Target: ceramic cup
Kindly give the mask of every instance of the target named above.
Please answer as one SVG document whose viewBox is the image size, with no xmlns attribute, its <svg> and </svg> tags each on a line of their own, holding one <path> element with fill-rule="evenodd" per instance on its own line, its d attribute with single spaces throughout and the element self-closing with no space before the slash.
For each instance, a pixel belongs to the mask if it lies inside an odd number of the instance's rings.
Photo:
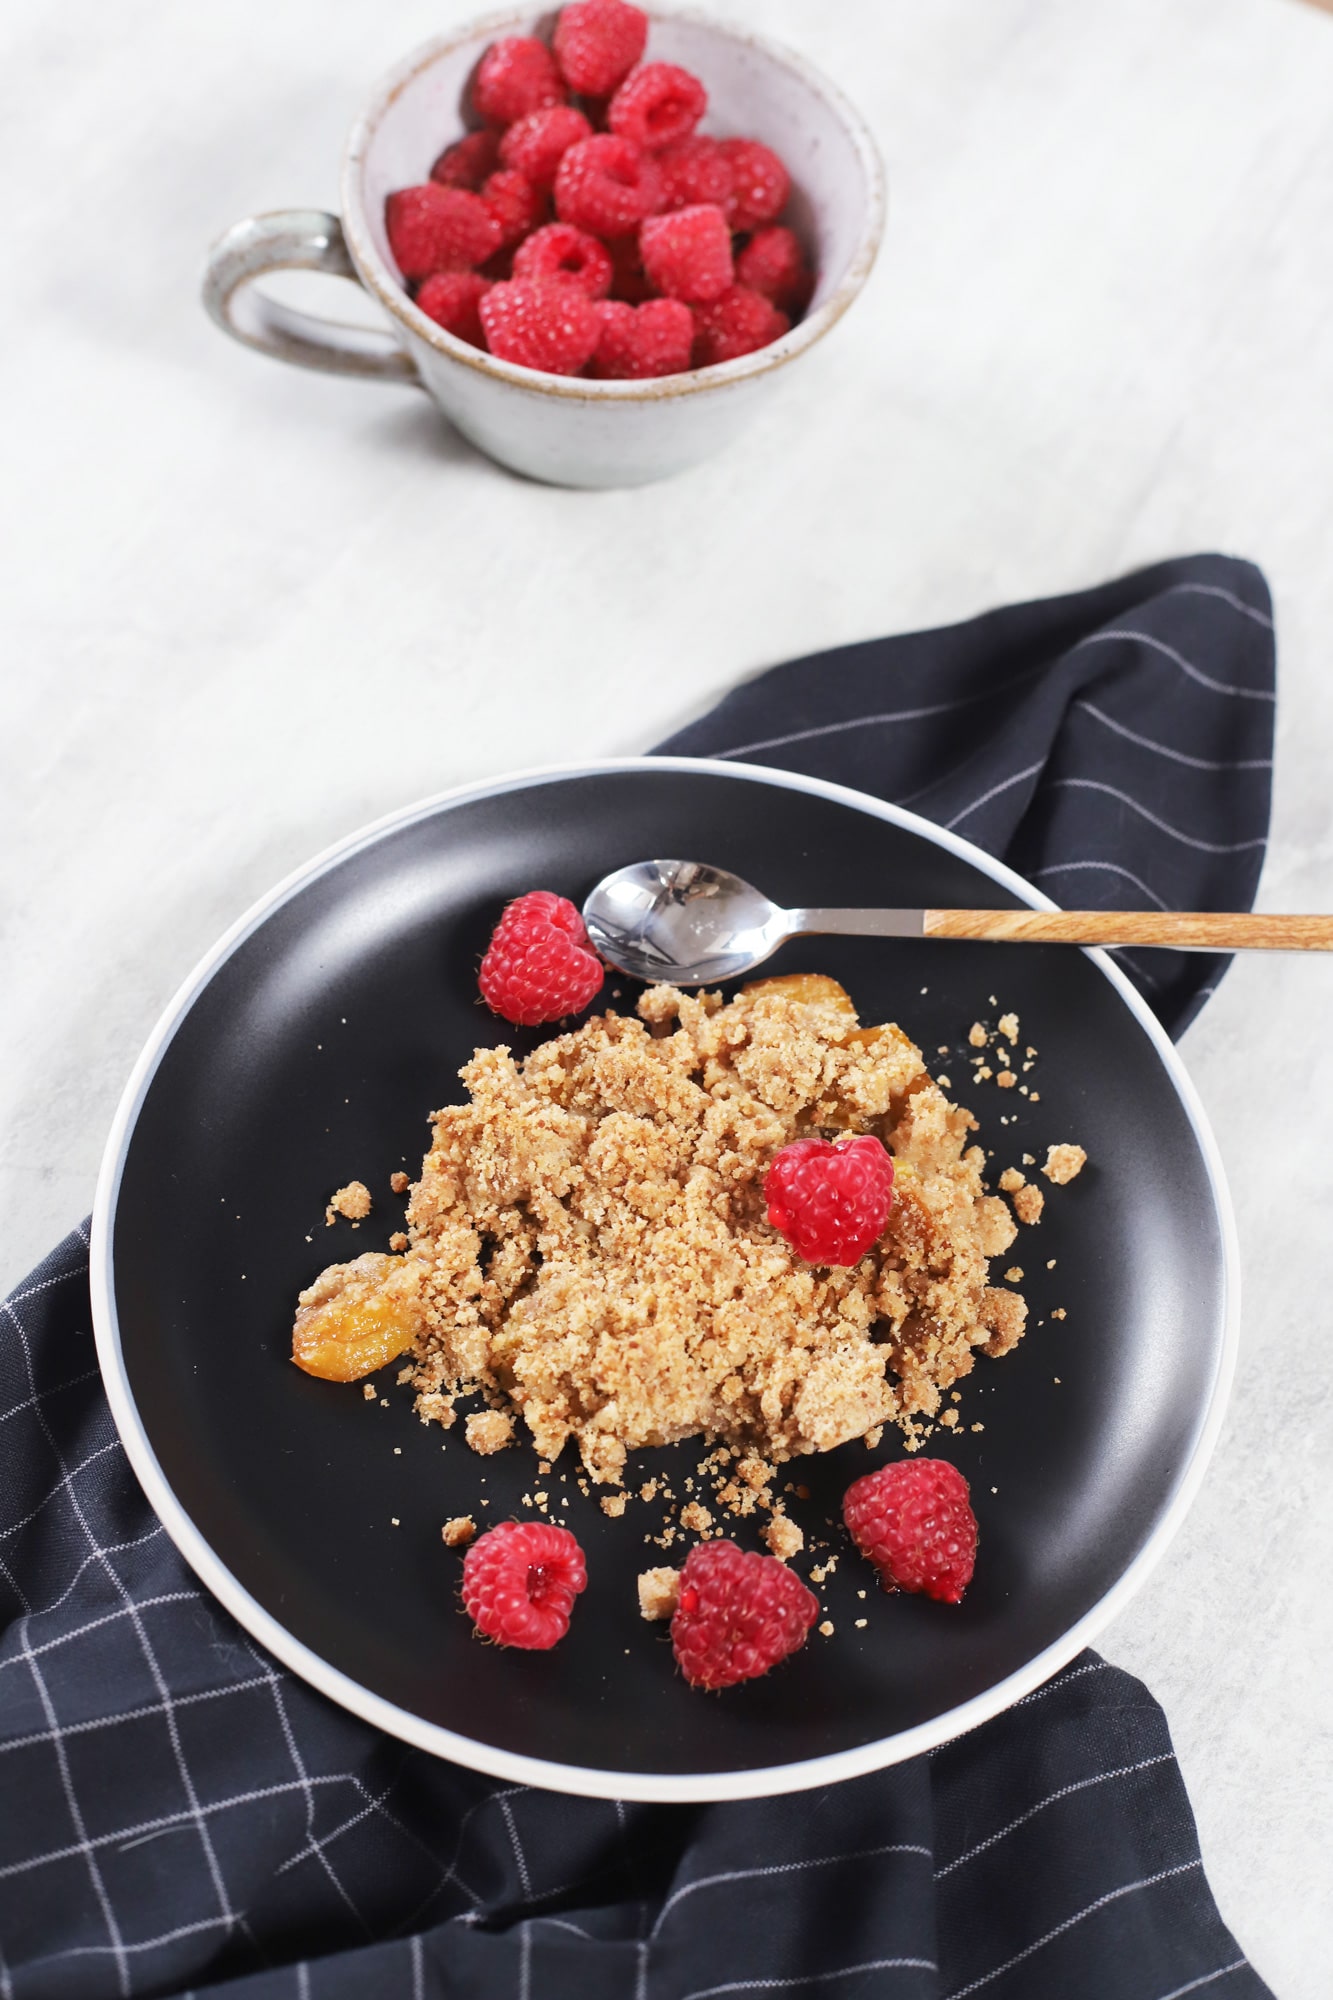
<svg viewBox="0 0 1333 2000">
<path fill-rule="evenodd" d="M 696 14 L 650 10 L 649 59 L 674 62 L 700 75 L 710 96 L 701 131 L 757 137 L 778 151 L 793 176 L 790 221 L 804 239 L 818 276 L 813 301 L 803 320 L 772 345 L 730 363 L 647 381 L 595 381 L 557 376 L 498 360 L 451 335 L 418 310 L 401 284 L 386 241 L 383 210 L 388 193 L 425 180 L 442 147 L 461 134 L 467 82 L 485 47 L 501 35 L 533 33 L 551 17 L 525 10 L 487 17 L 420 47 L 382 83 L 352 131 L 343 165 L 341 218 L 321 211 L 293 210 L 250 217 L 227 232 L 209 254 L 203 302 L 222 329 L 262 352 L 303 366 L 426 389 L 456 428 L 491 458 L 520 473 L 561 486 L 612 487 L 647 483 L 700 461 L 727 443 L 854 301 L 872 267 L 884 224 L 882 167 L 867 127 L 845 98 L 802 59 L 745 30 L 728 28 Z M 384 331 L 357 327 L 295 311 L 266 296 L 252 281 L 270 271 L 307 268 L 360 281 L 389 316 Z"/>
</svg>

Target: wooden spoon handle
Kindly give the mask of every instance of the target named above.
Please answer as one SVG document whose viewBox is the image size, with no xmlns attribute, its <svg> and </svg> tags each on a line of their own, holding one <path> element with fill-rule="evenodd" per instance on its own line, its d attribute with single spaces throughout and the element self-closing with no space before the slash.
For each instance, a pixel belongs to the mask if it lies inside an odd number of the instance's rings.
<svg viewBox="0 0 1333 2000">
<path fill-rule="evenodd" d="M 1333 950 L 1333 915 L 1271 915 L 1263 913 L 1218 913 L 930 909 L 924 913 L 925 937 L 1116 946 L 1147 946 L 1214 951 L 1259 950 Z"/>
</svg>

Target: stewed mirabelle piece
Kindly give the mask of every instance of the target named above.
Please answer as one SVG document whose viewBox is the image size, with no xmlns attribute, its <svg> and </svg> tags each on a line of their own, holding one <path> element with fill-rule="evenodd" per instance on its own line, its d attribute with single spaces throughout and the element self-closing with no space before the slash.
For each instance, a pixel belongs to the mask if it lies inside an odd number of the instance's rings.
<svg viewBox="0 0 1333 2000">
<path fill-rule="evenodd" d="M 326 1380 L 348 1382 L 367 1376 L 409 1350 L 420 1324 L 419 1267 L 401 1257 L 369 1251 L 349 1263 L 330 1266 L 299 1297 L 292 1338 L 292 1360 L 305 1372 Z"/>
</svg>

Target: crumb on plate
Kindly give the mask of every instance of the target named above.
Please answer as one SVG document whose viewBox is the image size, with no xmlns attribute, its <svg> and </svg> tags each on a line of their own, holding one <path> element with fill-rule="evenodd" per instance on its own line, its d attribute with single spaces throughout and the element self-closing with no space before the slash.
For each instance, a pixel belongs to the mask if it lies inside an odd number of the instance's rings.
<svg viewBox="0 0 1333 2000">
<path fill-rule="evenodd" d="M 649 1569 L 639 1574 L 637 1581 L 640 1614 L 643 1619 L 650 1621 L 670 1619 L 676 1610 L 679 1594 L 680 1571 L 667 1565 Z"/>
<path fill-rule="evenodd" d="M 326 1226 L 332 1226 L 337 1215 L 357 1223 L 371 1213 L 372 1200 L 369 1190 L 364 1183 L 358 1180 L 353 1180 L 336 1190 L 326 1207 Z"/>
<path fill-rule="evenodd" d="M 1014 1210 L 1020 1222 L 1028 1226 L 1035 1225 L 1039 1220 L 1043 1212 L 1045 1198 L 1043 1192 L 1030 1184 L 1026 1184 L 1015 1193 L 1013 1200 Z"/>
<path fill-rule="evenodd" d="M 492 1455 L 508 1447 L 513 1441 L 513 1419 L 507 1414 L 496 1409 L 470 1414 L 465 1423 L 465 1441 L 473 1451 L 483 1455 Z"/>
<path fill-rule="evenodd" d="M 784 1514 L 779 1513 L 774 1515 L 762 1533 L 762 1538 L 771 1554 L 783 1561 L 789 1560 L 804 1549 L 805 1536 L 799 1525 Z"/>
</svg>

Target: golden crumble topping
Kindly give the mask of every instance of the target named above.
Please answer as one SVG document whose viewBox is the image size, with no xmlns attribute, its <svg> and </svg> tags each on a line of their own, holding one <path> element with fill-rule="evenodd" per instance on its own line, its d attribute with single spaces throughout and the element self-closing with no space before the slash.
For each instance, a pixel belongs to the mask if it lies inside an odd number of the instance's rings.
<svg viewBox="0 0 1333 2000">
<path fill-rule="evenodd" d="M 482 1455 L 492 1455 L 508 1447 L 513 1441 L 513 1420 L 508 1414 L 497 1410 L 487 1410 L 469 1415 L 465 1424 L 465 1438 L 469 1448 Z"/>
<path fill-rule="evenodd" d="M 731 1513 L 773 1512 L 766 1536 L 775 1553 L 797 1552 L 802 1530 L 783 1518 L 771 1486 L 774 1464 L 898 1424 L 912 1449 L 978 1351 L 1002 1356 L 1023 1336 L 1028 1307 L 1018 1292 L 989 1284 L 989 1267 L 1017 1238 L 1010 1202 L 986 1192 L 971 1113 L 951 1102 L 906 1034 L 896 1026 L 861 1027 L 849 996 L 831 978 L 799 975 L 757 982 L 731 1001 L 659 987 L 642 994 L 635 1017 L 609 1012 L 543 1044 L 519 1064 L 506 1047 L 479 1049 L 460 1073 L 469 1097 L 433 1114 L 433 1142 L 408 1203 L 405 1255 L 368 1255 L 325 1271 L 301 1297 L 293 1345 L 299 1365 L 349 1381 L 401 1355 L 423 1422 L 455 1423 L 455 1398 L 480 1392 L 489 1406 L 465 1419 L 466 1443 L 485 1455 L 506 1448 L 521 1420 L 545 1465 L 572 1440 L 590 1480 L 619 1489 L 628 1452 L 702 1435 L 718 1506 Z M 797 1137 L 870 1132 L 895 1157 L 894 1201 L 882 1239 L 851 1270 L 805 1264 L 768 1220 L 763 1185 L 774 1152 Z M 1023 1222 L 1036 1222 L 1044 1198 L 1017 1168 L 999 1178 Z M 1086 1157 L 1077 1146 L 1054 1146 L 1042 1171 L 1053 1182 L 1073 1177 Z M 707 1533 L 714 1517 L 700 1501 L 683 1504 L 680 1526 Z M 606 1512 L 623 1512 L 625 1493 L 604 1496 Z"/>
<path fill-rule="evenodd" d="M 939 1412 L 941 1393 L 971 1370 L 976 1349 L 1003 1354 L 1023 1333 L 1024 1299 L 988 1283 L 988 1263 L 1015 1240 L 1008 1203 L 984 1191 L 974 1120 L 933 1083 L 919 1050 L 897 1026 L 860 1027 L 849 997 L 830 979 L 760 981 L 731 1002 L 656 987 L 642 996 L 637 1019 L 610 1012 L 542 1045 L 519 1065 L 505 1048 L 479 1050 L 461 1073 L 470 1097 L 435 1114 L 433 1143 L 408 1206 L 410 1248 L 398 1268 L 415 1273 L 419 1311 L 410 1370 L 425 1415 L 471 1388 L 503 1406 L 468 1419 L 468 1442 L 491 1451 L 508 1442 L 508 1410 L 525 1421 L 541 1457 L 551 1461 L 572 1438 L 593 1480 L 618 1484 L 628 1451 L 700 1434 L 754 1451 L 757 1464 L 830 1448 L 890 1420 L 908 1430 Z M 762 1183 L 772 1154 L 796 1136 L 869 1131 L 881 1136 L 896 1160 L 895 1200 L 882 1240 L 850 1271 L 805 1265 L 767 1221 Z"/>
</svg>

